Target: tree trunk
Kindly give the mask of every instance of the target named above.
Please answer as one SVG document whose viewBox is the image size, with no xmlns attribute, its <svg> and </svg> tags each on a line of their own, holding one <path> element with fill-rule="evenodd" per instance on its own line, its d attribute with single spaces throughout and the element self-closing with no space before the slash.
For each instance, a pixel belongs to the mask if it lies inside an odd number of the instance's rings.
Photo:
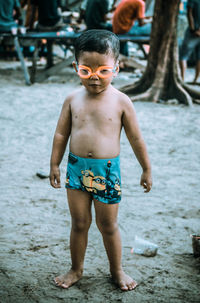
<svg viewBox="0 0 200 303">
<path fill-rule="evenodd" d="M 195 99 L 200 99 L 200 93 L 197 92 L 184 84 L 180 77 L 178 62 L 177 31 L 177 19 L 180 0 L 156 0 L 155 5 L 151 36 L 150 49 L 147 67 L 143 75 L 139 81 L 133 84 L 124 87 L 120 90 L 130 95 L 138 95 L 131 98 L 134 101 L 150 101 L 157 102 L 161 100 L 166 101 L 170 99 L 176 99 L 181 103 L 189 105 L 192 105 L 192 98 L 195 94 Z"/>
</svg>

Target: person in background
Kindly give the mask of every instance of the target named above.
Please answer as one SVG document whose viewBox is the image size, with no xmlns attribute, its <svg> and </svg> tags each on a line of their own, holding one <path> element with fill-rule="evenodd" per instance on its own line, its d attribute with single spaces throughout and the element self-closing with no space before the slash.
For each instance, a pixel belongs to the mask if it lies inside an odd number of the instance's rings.
<svg viewBox="0 0 200 303">
<path fill-rule="evenodd" d="M 63 25 L 61 16 L 60 5 L 60 1 L 58 0 L 44 0 L 40 1 L 38 0 L 31 0 L 31 14 L 29 27 L 32 29 L 34 28 L 34 23 L 35 15 L 38 8 L 38 20 L 37 29 L 45 31 L 51 30 L 55 30 L 61 28 Z"/>
<path fill-rule="evenodd" d="M 81 22 L 84 18 L 86 10 L 87 4 L 89 0 L 83 0 L 80 7 L 80 16 L 78 20 L 78 22 Z M 114 6 L 117 0 L 109 0 L 108 3 L 109 3 L 108 10 L 111 11 L 114 9 Z"/>
<path fill-rule="evenodd" d="M 113 32 L 116 34 L 125 34 L 127 33 L 131 35 L 150 35 L 151 31 L 151 23 L 152 19 L 149 17 L 145 17 L 145 0 L 122 0 L 117 7 L 114 13 L 113 18 L 112 24 L 113 28 Z M 128 56 L 128 46 L 127 42 L 121 42 L 120 45 L 120 52 L 124 55 Z"/>
<path fill-rule="evenodd" d="M 31 14 L 32 14 L 31 0 L 21 0 L 21 8 L 24 9 L 25 13 L 25 21 L 24 23 L 25 27 L 29 27 L 30 23 Z M 38 11 L 37 8 L 35 14 L 34 18 L 33 23 L 37 21 L 38 19 Z"/>
<path fill-rule="evenodd" d="M 17 0 L 0 0 L 0 32 L 10 32 L 12 27 L 18 27 L 18 25 L 22 25 L 23 21 L 21 15 L 20 2 Z"/>
<path fill-rule="evenodd" d="M 88 0 L 83 0 L 80 7 L 80 15 L 78 21 L 77 19 L 78 23 L 81 23 L 85 16 L 85 13 L 87 5 Z"/>
<path fill-rule="evenodd" d="M 62 21 L 60 5 L 60 1 L 58 0 L 31 0 L 31 14 L 29 27 L 32 31 L 34 28 L 34 22 L 37 10 L 38 10 L 38 22 L 36 26 L 37 30 L 45 32 L 46 31 L 56 31 L 60 29 L 65 26 Z M 53 66 L 53 41 L 48 39 L 47 42 L 47 68 L 49 68 Z M 42 51 L 44 51 L 44 45 L 42 45 Z"/>
<path fill-rule="evenodd" d="M 194 50 L 195 50 L 196 60 L 195 76 L 193 82 L 194 83 L 196 83 L 200 73 L 200 0 L 188 0 L 187 8 L 188 28 L 186 29 L 184 39 L 180 49 L 180 66 L 182 79 L 184 80 L 185 73 L 187 66 L 187 61 Z"/>
<path fill-rule="evenodd" d="M 112 24 L 107 22 L 107 14 L 109 11 L 110 6 L 109 4 L 109 0 L 88 0 L 87 3 L 85 12 L 84 17 L 85 22 L 87 27 L 87 29 L 104 29 L 112 31 Z"/>
</svg>

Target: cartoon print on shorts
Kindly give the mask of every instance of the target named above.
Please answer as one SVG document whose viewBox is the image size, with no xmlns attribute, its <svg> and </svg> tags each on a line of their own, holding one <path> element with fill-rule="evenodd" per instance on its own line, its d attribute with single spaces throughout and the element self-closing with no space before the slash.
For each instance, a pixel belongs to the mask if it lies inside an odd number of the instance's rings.
<svg viewBox="0 0 200 303">
<path fill-rule="evenodd" d="M 119 178 L 116 178 L 114 183 L 109 177 L 107 180 L 107 191 L 106 193 L 108 197 L 111 196 L 113 198 L 118 198 L 121 194 L 120 182 Z"/>
<path fill-rule="evenodd" d="M 106 172 L 106 177 L 100 176 L 95 176 L 91 169 L 87 170 L 82 170 L 81 172 L 82 176 L 80 179 L 83 188 L 89 192 L 97 194 L 99 196 L 103 197 L 107 199 L 119 198 L 121 194 L 120 182 L 119 178 L 116 178 L 114 182 L 109 176 L 110 174 L 111 161 L 108 161 L 107 166 L 108 168 Z"/>
<path fill-rule="evenodd" d="M 117 177 L 113 183 L 113 181 L 110 177 L 110 169 L 112 165 L 111 161 L 108 161 L 107 166 L 106 181 L 107 179 L 107 193 L 108 197 L 117 198 L 120 196 L 121 196 L 120 179 L 118 178 Z"/>
<path fill-rule="evenodd" d="M 81 172 L 82 176 L 81 183 L 85 189 L 89 192 L 92 192 L 101 196 L 103 196 L 105 195 L 106 187 L 106 180 L 104 177 L 100 176 L 94 176 L 93 172 L 91 170 L 87 170 L 83 171 L 83 169 Z"/>
</svg>

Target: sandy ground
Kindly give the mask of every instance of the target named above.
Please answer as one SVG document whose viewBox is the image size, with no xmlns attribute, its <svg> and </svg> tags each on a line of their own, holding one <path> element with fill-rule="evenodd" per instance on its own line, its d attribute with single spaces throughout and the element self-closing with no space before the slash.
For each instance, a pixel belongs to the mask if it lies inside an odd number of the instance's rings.
<svg viewBox="0 0 200 303">
<path fill-rule="evenodd" d="M 123 132 L 121 140 L 121 163 L 123 190 L 123 199 L 120 205 L 119 222 L 123 245 L 123 268 L 140 283 L 135 291 L 123 293 L 110 280 L 108 264 L 100 234 L 93 222 L 89 235 L 89 243 L 86 255 L 84 277 L 69 290 L 59 289 L 53 284 L 53 277 L 66 271 L 70 265 L 69 239 L 70 229 L 70 217 L 64 185 L 67 151 L 61 166 L 63 187 L 59 190 L 51 188 L 47 179 L 39 179 L 35 173 L 42 170 L 48 174 L 52 139 L 62 103 L 66 95 L 78 85 L 77 78 L 72 77 L 72 72 L 65 69 L 62 73 L 61 81 L 54 82 L 52 78 L 41 84 L 35 84 L 31 87 L 25 86 L 21 70 L 14 68 L 15 64 L 0 61 L 1 66 L 0 77 L 0 96 L 1 100 L 0 113 L 0 166 L 1 180 L 0 185 L 1 201 L 0 226 L 1 230 L 0 290 L 0 303 L 25 303 L 89 302 L 100 303 L 104 302 L 143 303 L 168 302 L 166 303 L 200 302 L 200 260 L 193 257 L 190 234 L 200 233 L 199 183 L 200 133 L 200 106 L 190 108 L 183 106 L 146 103 L 135 103 L 138 118 L 149 152 L 152 163 L 154 184 L 152 191 L 145 195 L 139 184 L 141 170 Z M 159 245 L 158 255 L 150 258 L 130 253 L 136 234 Z M 127 73 L 121 73 L 115 83 L 117 85 L 133 81 Z"/>
</svg>

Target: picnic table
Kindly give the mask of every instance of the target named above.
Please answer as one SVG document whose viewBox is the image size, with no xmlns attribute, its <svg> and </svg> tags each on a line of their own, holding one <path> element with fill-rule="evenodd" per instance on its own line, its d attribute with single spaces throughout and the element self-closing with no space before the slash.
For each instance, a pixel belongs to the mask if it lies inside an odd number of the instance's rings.
<svg viewBox="0 0 200 303">
<path fill-rule="evenodd" d="M 14 44 L 15 48 L 23 70 L 26 84 L 30 85 L 30 84 L 35 82 L 35 77 L 37 66 L 37 61 L 38 51 L 40 47 L 42 38 L 43 39 L 47 40 L 47 46 L 48 50 L 47 55 L 47 61 L 49 66 L 53 65 L 53 60 L 52 45 L 55 41 L 55 43 L 63 43 L 67 47 L 73 45 L 74 41 L 80 34 L 74 32 L 60 31 L 55 32 L 28 32 L 25 34 L 21 34 L 13 35 L 10 33 L 0 33 L 0 39 L 7 39 L 6 44 L 10 45 Z M 31 69 L 29 74 L 27 67 L 25 63 L 23 53 L 21 49 L 24 46 L 34 46 L 34 50 L 32 60 L 32 64 Z"/>
<path fill-rule="evenodd" d="M 80 32 L 69 31 L 63 30 L 52 32 L 29 32 L 22 34 L 13 35 L 10 33 L 0 33 L 0 40 L 7 39 L 8 43 L 14 44 L 15 48 L 23 70 L 26 84 L 29 85 L 35 82 L 35 78 L 37 69 L 37 64 L 38 52 L 41 45 L 41 40 L 44 39 L 47 41 L 47 64 L 49 67 L 52 66 L 49 70 L 51 70 L 51 73 L 55 73 L 60 69 L 63 64 L 68 65 L 72 60 L 72 56 L 57 64 L 53 67 L 53 56 L 52 47 L 53 43 L 62 44 L 67 48 L 73 47 L 75 39 L 82 33 Z M 138 44 L 144 55 L 147 59 L 147 55 L 143 46 L 145 44 L 149 44 L 150 40 L 150 36 L 134 36 L 126 34 L 122 35 L 118 35 L 119 40 L 123 42 L 132 42 Z M 24 56 L 22 50 L 21 50 L 23 46 L 34 46 L 34 50 L 32 58 L 32 65 L 29 72 L 24 60 Z M 40 76 L 41 80 L 45 78 L 45 75 L 47 75 L 47 71 L 44 71 Z"/>
</svg>

